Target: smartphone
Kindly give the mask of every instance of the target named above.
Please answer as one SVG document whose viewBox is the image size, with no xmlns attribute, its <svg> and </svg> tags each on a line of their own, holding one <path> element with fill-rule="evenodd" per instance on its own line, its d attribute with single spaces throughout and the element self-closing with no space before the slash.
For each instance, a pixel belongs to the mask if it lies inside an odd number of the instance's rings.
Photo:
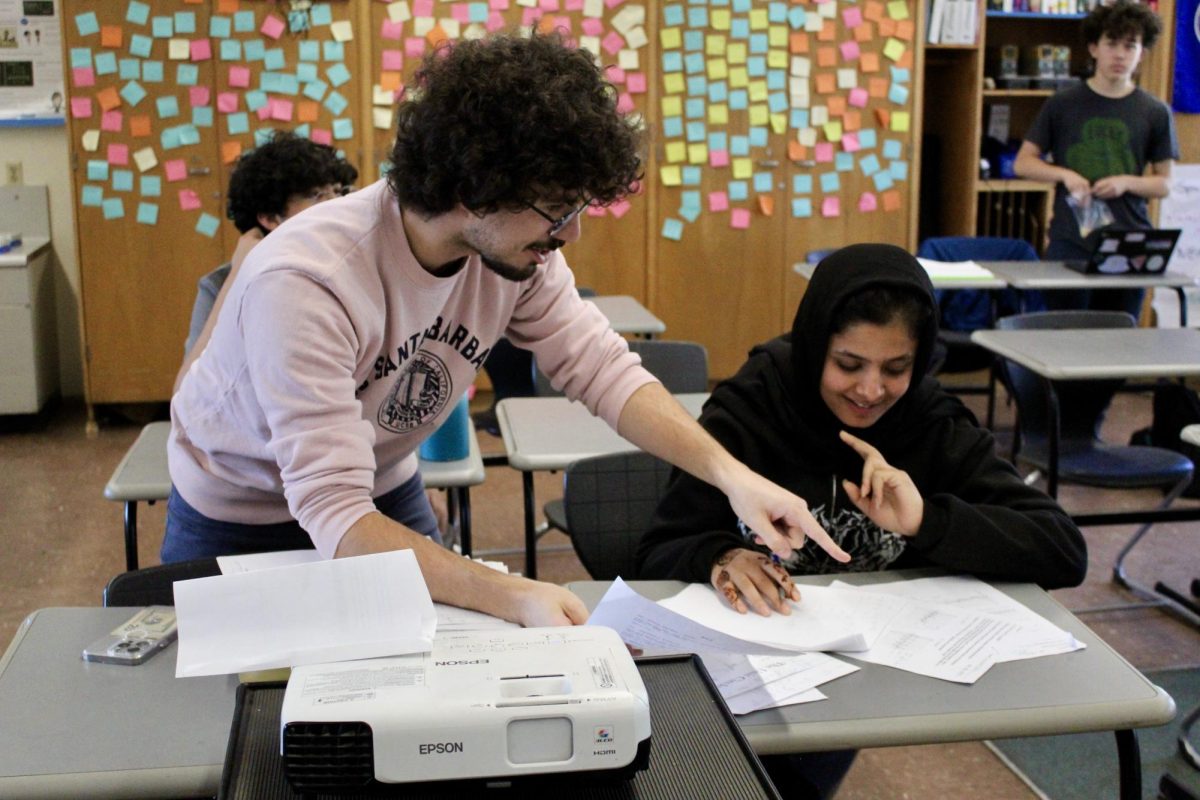
<svg viewBox="0 0 1200 800">
<path fill-rule="evenodd" d="M 176 617 L 174 608 L 170 606 L 149 606 L 140 610 L 131 618 L 106 635 L 96 640 L 83 650 L 82 658 L 89 661 L 134 666 L 144 663 L 171 644 L 177 638 Z"/>
</svg>

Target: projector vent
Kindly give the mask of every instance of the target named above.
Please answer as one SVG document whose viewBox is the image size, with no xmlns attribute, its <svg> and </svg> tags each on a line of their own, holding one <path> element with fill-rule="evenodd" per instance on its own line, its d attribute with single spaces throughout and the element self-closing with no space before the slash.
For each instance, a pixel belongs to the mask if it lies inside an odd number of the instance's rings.
<svg viewBox="0 0 1200 800">
<path fill-rule="evenodd" d="M 284 772 L 288 780 L 297 791 L 304 793 L 364 786 L 374 780 L 372 729 L 364 722 L 314 723 L 300 722 L 286 724 L 283 735 Z"/>
</svg>

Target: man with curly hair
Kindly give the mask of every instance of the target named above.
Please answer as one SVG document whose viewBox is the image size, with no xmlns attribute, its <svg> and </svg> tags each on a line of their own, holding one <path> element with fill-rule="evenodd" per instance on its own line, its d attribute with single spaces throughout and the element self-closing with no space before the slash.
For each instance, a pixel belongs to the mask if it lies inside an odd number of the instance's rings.
<svg viewBox="0 0 1200 800">
<path fill-rule="evenodd" d="M 565 46 L 558 34 L 536 34 L 464 41 L 439 49 L 424 61 L 398 108 L 398 130 L 386 180 L 290 219 L 252 251 L 232 285 L 209 342 L 173 397 L 169 455 L 173 483 L 162 560 L 198 557 L 219 548 L 243 552 L 313 546 L 326 558 L 412 548 L 434 600 L 485 611 L 527 625 L 581 624 L 588 614 L 579 599 L 560 587 L 486 569 L 440 547 L 417 472 L 416 449 L 450 412 L 501 335 L 531 352 L 555 384 L 636 444 L 723 489 L 740 518 L 782 556 L 809 538 L 847 559 L 812 518 L 802 500 L 753 473 L 721 448 L 653 378 L 594 306 L 581 300 L 559 248 L 580 236 L 580 213 L 590 204 L 609 204 L 633 191 L 643 168 L 637 123 L 617 111 L 616 92 L 588 52 Z"/>
</svg>

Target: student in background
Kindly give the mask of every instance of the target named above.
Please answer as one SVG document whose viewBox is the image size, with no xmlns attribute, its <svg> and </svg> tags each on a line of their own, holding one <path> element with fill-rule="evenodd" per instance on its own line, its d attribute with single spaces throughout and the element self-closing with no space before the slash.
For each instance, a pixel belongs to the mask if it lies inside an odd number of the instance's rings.
<svg viewBox="0 0 1200 800">
<path fill-rule="evenodd" d="M 1013 168 L 1021 177 L 1057 184 L 1046 258 L 1050 260 L 1080 260 L 1089 257 L 1068 197 L 1083 206 L 1098 199 L 1109 205 L 1116 227 L 1150 229 L 1146 199 L 1166 197 L 1173 160 L 1178 158 L 1178 146 L 1170 108 L 1134 84 L 1134 75 L 1145 53 L 1161 33 L 1161 20 L 1144 4 L 1120 0 L 1112 5 L 1098 5 L 1082 23 L 1083 34 L 1095 66 L 1093 74 L 1080 85 L 1059 92 L 1047 100 L 1023 142 Z M 1138 318 L 1144 292 L 1143 288 L 1104 290 L 1076 290 L 1045 292 L 1050 308 L 1124 310 Z"/>
<path fill-rule="evenodd" d="M 527 36 L 497 36 L 440 47 L 425 59 L 397 110 L 398 129 L 385 181 L 313 208 L 290 220 L 254 248 L 233 280 L 209 341 L 174 393 L 168 455 L 174 487 L 168 505 L 163 561 L 197 557 L 234 547 L 247 552 L 314 545 L 323 557 L 345 557 L 397 549 L 413 549 L 434 600 L 477 609 L 528 625 L 580 624 L 588 615 L 581 601 L 563 588 L 489 570 L 441 547 L 417 469 L 416 448 L 453 409 L 500 335 L 533 352 L 547 375 L 635 444 L 718 486 L 750 528 L 783 557 L 810 537 L 845 559 L 797 497 L 753 473 L 721 448 L 639 363 L 597 308 L 581 300 L 559 248 L 580 238 L 581 212 L 591 203 L 610 203 L 628 194 L 643 172 L 638 122 L 617 112 L 617 93 L 587 51 L 566 46 L 559 35 L 534 32 Z"/>
</svg>

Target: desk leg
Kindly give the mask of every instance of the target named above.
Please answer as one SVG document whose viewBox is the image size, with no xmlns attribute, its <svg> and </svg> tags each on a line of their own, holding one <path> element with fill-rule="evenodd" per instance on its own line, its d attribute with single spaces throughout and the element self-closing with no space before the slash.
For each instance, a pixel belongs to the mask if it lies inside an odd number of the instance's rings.
<svg viewBox="0 0 1200 800">
<path fill-rule="evenodd" d="M 536 551 L 537 541 L 534 514 L 534 497 L 533 474 L 530 470 L 522 472 L 523 488 L 526 562 L 525 567 L 525 577 L 532 579 L 537 579 Z"/>
<path fill-rule="evenodd" d="M 126 562 L 126 571 L 133 571 L 138 569 L 137 530 L 137 501 L 126 501 L 124 515 L 124 531 Z"/>
<path fill-rule="evenodd" d="M 1059 472 L 1060 422 L 1060 407 L 1053 381 L 1047 378 L 1042 378 L 1046 389 L 1047 405 L 1047 418 L 1049 422 L 1047 493 L 1051 498 L 1057 498 Z"/>
<path fill-rule="evenodd" d="M 1179 318 L 1181 328 L 1186 328 L 1188 324 L 1187 306 L 1188 300 L 1186 292 L 1184 287 L 1175 287 L 1180 305 Z"/>
<path fill-rule="evenodd" d="M 1140 800 L 1142 796 L 1141 780 L 1142 776 L 1139 747 L 1136 732 L 1131 729 L 1115 731 L 1119 762 L 1120 784 L 1119 797 L 1123 800 Z"/>
<path fill-rule="evenodd" d="M 469 487 L 462 487 L 457 490 L 460 494 L 459 510 L 460 518 L 460 545 L 463 556 L 471 557 L 471 515 Z"/>
</svg>

